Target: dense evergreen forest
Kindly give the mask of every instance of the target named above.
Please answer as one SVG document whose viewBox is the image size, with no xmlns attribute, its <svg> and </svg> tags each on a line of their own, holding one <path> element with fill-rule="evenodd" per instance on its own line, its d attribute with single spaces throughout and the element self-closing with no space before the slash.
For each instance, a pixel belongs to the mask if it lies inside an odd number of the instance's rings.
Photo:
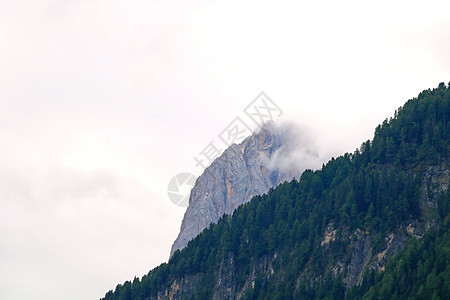
<svg viewBox="0 0 450 300">
<path fill-rule="evenodd" d="M 369 272 L 365 277 L 361 286 L 354 287 L 346 297 L 350 299 L 450 299 L 450 219 L 448 216 L 443 222 L 439 229 L 433 229 L 420 240 L 414 239 L 410 240 L 406 249 L 388 261 L 385 271 L 377 274 L 373 271 Z M 449 196 L 447 192 L 447 202 Z"/>
<path fill-rule="evenodd" d="M 121 284 L 105 295 L 104 300 L 153 299 L 168 289 L 175 281 L 190 277 L 195 282 L 190 299 L 212 299 L 217 285 L 218 270 L 226 269 L 233 273 L 233 285 L 242 292 L 239 297 L 248 299 L 450 299 L 450 192 L 442 192 L 438 195 L 428 195 L 437 199 L 435 208 L 424 207 L 422 187 L 427 178 L 427 173 L 432 167 L 449 168 L 449 151 L 450 89 L 442 82 L 437 88 L 425 90 L 396 111 L 394 117 L 387 119 L 375 129 L 374 139 L 365 142 L 354 152 L 332 159 L 318 171 L 306 170 L 298 181 L 286 182 L 262 196 L 257 196 L 237 209 L 231 217 L 227 215 L 204 231 L 188 244 L 186 248 L 175 253 L 168 263 L 163 263 L 144 276 Z M 372 249 L 375 254 L 383 250 L 386 235 L 405 227 L 410 220 L 429 221 L 434 225 L 420 238 L 410 237 L 404 249 L 388 259 L 384 270 L 367 270 L 361 284 L 349 287 L 338 272 L 332 269 L 338 262 L 347 263 L 351 260 L 352 252 L 347 235 L 358 230 L 373 240 Z M 323 246 L 324 234 L 330 226 L 335 229 L 334 236 L 343 238 L 332 239 L 327 246 Z M 267 265 L 269 260 L 271 268 L 268 272 L 255 272 L 255 265 Z M 252 284 L 248 286 L 248 278 L 252 278 Z"/>
</svg>

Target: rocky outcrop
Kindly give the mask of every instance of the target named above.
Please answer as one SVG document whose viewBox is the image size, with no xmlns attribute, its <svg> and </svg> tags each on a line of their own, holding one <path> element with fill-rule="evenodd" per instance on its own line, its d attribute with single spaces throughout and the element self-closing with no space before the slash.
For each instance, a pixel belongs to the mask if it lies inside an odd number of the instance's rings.
<svg viewBox="0 0 450 300">
<path fill-rule="evenodd" d="M 234 144 L 227 148 L 222 155 L 215 160 L 211 164 L 197 180 L 190 194 L 189 205 L 184 216 L 179 234 L 172 247 L 170 257 L 177 250 L 183 248 L 195 237 L 212 223 L 216 223 L 225 214 L 230 214 L 240 205 L 249 201 L 253 196 L 265 193 L 270 189 L 285 181 L 291 181 L 294 177 L 298 178 L 307 166 L 290 166 L 285 162 L 273 161 L 280 158 L 285 159 L 291 157 L 291 153 L 300 147 L 293 145 L 294 140 L 298 143 L 289 130 L 284 130 L 272 123 L 266 123 L 261 129 L 245 139 L 241 144 Z M 318 161 L 318 156 L 304 146 L 302 150 L 304 160 L 309 155 L 312 161 Z"/>
<path fill-rule="evenodd" d="M 450 174 L 449 170 L 450 166 L 447 164 L 442 164 L 435 166 L 430 166 L 425 173 L 425 178 L 421 188 L 421 200 L 422 208 L 437 208 L 437 196 L 443 191 L 447 189 L 449 184 L 450 178 Z"/>
<path fill-rule="evenodd" d="M 448 189 L 450 175 L 448 163 L 441 165 L 428 167 L 424 172 L 424 176 L 421 186 L 421 199 L 420 204 L 423 217 L 419 220 L 411 219 L 404 223 L 394 232 L 388 233 L 381 244 L 382 246 L 378 251 L 374 251 L 374 244 L 376 237 L 372 234 L 365 233 L 359 229 L 351 234 L 346 233 L 342 234 L 344 240 L 348 242 L 352 251 L 352 255 L 349 262 L 346 266 L 342 261 L 338 261 L 333 269 L 334 274 L 342 277 L 345 284 L 349 287 L 361 284 L 364 274 L 368 269 L 384 271 L 387 259 L 404 249 L 410 237 L 421 239 L 431 227 L 435 226 L 437 214 L 437 199 L 440 193 Z M 326 239 L 328 229 L 332 224 L 327 227 L 325 234 Z"/>
</svg>

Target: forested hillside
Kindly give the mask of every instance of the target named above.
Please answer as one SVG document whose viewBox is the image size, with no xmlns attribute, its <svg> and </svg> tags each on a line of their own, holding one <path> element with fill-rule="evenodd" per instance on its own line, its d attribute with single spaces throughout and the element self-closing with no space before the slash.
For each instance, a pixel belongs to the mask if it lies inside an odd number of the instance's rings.
<svg viewBox="0 0 450 300">
<path fill-rule="evenodd" d="M 107 293 L 104 299 L 258 299 L 342 299 L 417 298 L 450 299 L 450 239 L 449 151 L 450 89 L 442 82 L 436 89 L 424 91 L 396 111 L 393 117 L 386 120 L 376 128 L 373 140 L 364 142 L 355 152 L 332 159 L 318 171 L 306 170 L 298 181 L 286 182 L 264 195 L 255 197 L 250 202 L 239 207 L 232 216 L 225 216 L 216 224 L 205 230 L 184 249 L 175 253 L 168 263 L 162 264 L 144 276 L 117 286 L 115 290 Z"/>
<path fill-rule="evenodd" d="M 361 286 L 354 287 L 352 291 L 346 297 L 350 299 L 450 299 L 450 218 L 447 217 L 439 229 L 433 229 L 424 236 L 422 240 L 412 239 L 409 242 L 406 249 L 396 256 L 390 259 L 387 264 L 384 272 L 376 272 L 372 270 L 367 274 Z M 446 196 L 448 201 L 449 197 L 448 192 Z"/>
</svg>

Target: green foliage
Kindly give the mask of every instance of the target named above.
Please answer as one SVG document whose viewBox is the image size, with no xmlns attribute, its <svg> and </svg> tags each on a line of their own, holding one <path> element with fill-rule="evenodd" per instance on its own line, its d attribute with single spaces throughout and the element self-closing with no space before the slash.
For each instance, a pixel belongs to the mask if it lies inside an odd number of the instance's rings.
<svg viewBox="0 0 450 300">
<path fill-rule="evenodd" d="M 241 206 L 230 216 L 226 216 L 200 234 L 181 251 L 176 251 L 168 263 L 160 265 L 143 277 L 117 286 L 114 292 L 110 291 L 105 296 L 104 300 L 141 299 L 157 298 L 158 293 L 168 288 L 174 282 L 190 276 L 198 278 L 193 299 L 211 299 L 214 292 L 216 276 L 220 266 L 233 260 L 232 269 L 238 289 L 242 289 L 251 274 L 250 263 L 272 259 L 273 274 L 269 277 L 258 274 L 253 287 L 247 288 L 244 299 L 343 299 L 347 297 L 370 299 L 375 298 L 421 295 L 426 298 L 448 299 L 449 273 L 449 233 L 436 233 L 422 242 L 411 241 L 405 252 L 395 260 L 391 260 L 383 274 L 367 274 L 361 287 L 353 289 L 346 295 L 346 290 L 340 279 L 331 276 L 330 267 L 339 260 L 345 260 L 351 254 L 348 245 L 337 239 L 327 247 L 322 247 L 323 234 L 328 224 L 333 223 L 336 229 L 352 231 L 359 228 L 376 236 L 375 247 L 380 244 L 385 233 L 393 231 L 408 219 L 421 217 L 420 202 L 420 185 L 423 179 L 422 172 L 426 167 L 447 162 L 449 148 L 450 90 L 442 83 L 437 89 L 424 91 L 417 98 L 410 100 L 396 112 L 395 117 L 385 121 L 376 128 L 374 139 L 366 142 L 352 154 L 348 154 L 332 159 L 318 171 L 306 170 L 298 181 L 286 182 Z M 450 191 L 438 196 L 438 211 L 442 219 L 447 218 L 450 205 Z M 299 274 L 307 274 L 300 281 Z M 310 280 L 309 275 L 320 280 Z"/>
<path fill-rule="evenodd" d="M 450 215 L 443 223 L 444 225 L 438 230 L 431 231 L 424 236 L 422 240 L 411 239 L 407 245 L 406 249 L 388 261 L 385 271 L 377 274 L 373 272 L 368 276 L 366 276 L 362 285 L 358 287 L 354 287 L 347 295 L 347 299 L 391 299 L 395 294 L 397 299 L 450 299 Z"/>
</svg>

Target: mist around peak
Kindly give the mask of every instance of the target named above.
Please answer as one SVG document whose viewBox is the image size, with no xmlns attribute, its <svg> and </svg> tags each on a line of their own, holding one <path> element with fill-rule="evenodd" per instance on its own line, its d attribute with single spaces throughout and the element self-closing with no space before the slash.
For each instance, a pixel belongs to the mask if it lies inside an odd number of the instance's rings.
<svg viewBox="0 0 450 300">
<path fill-rule="evenodd" d="M 264 124 L 260 130 L 264 128 L 270 131 L 275 136 L 279 137 L 281 141 L 281 147 L 275 150 L 270 156 L 266 152 L 261 152 L 260 157 L 262 166 L 271 171 L 278 171 L 278 173 L 287 174 L 291 174 L 298 179 L 301 174 L 307 169 L 316 169 L 320 168 L 324 161 L 320 156 L 320 152 L 310 131 L 304 126 L 291 121 L 276 123 L 272 121 Z"/>
</svg>

